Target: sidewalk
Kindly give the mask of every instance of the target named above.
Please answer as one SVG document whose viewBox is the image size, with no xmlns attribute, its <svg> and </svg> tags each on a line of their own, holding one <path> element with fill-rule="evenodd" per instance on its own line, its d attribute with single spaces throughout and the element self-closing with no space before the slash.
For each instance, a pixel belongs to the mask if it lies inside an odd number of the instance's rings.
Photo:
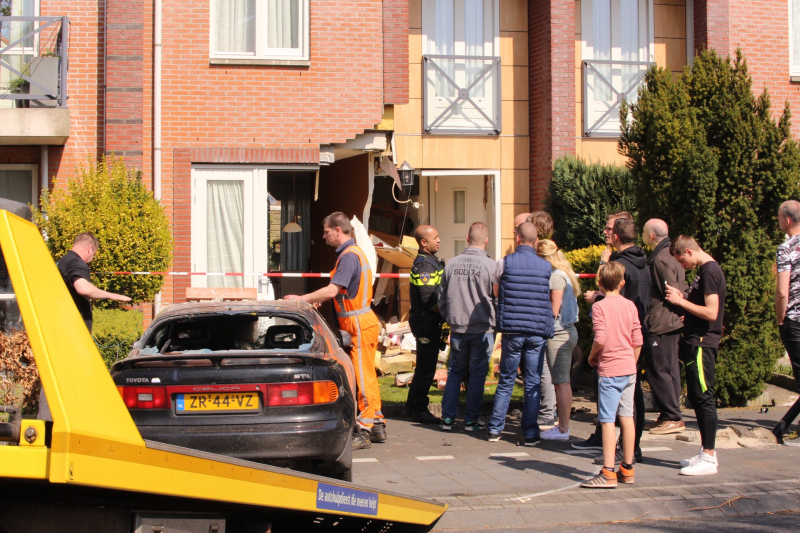
<svg viewBox="0 0 800 533">
<path fill-rule="evenodd" d="M 488 443 L 485 432 L 475 435 L 463 432 L 463 421 L 457 423 L 453 432 L 440 431 L 437 426 L 425 426 L 402 420 L 388 420 L 389 442 L 354 452 L 354 483 L 447 502 L 450 508 L 436 526 L 436 530 L 474 530 L 491 527 L 535 527 L 620 521 L 726 516 L 785 511 L 800 511 L 800 448 L 775 445 L 753 439 L 741 441 L 746 448 L 733 439 L 718 444 L 720 467 L 716 476 L 690 477 L 678 475 L 678 462 L 697 453 L 700 443 L 677 441 L 675 435 L 657 436 L 643 435 L 644 462 L 635 466 L 636 483 L 611 490 L 584 490 L 577 485 L 599 469 L 592 462 L 595 455 L 573 450 L 568 443 L 543 442 L 537 447 L 521 447 L 518 421 L 509 417 L 503 439 L 497 443 Z M 745 428 L 765 427 L 771 429 L 785 412 L 786 407 L 777 407 L 764 414 L 756 408 L 720 410 L 720 430 L 732 424 Z M 590 415 L 584 415 L 581 420 L 571 422 L 573 442 L 587 437 L 593 429 Z M 689 437 L 697 428 L 692 412 L 684 412 Z"/>
</svg>

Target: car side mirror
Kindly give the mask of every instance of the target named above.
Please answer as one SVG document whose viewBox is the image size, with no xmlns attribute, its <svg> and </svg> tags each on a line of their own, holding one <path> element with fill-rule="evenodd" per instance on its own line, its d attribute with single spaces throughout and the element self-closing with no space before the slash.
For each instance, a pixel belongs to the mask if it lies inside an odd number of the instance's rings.
<svg viewBox="0 0 800 533">
<path fill-rule="evenodd" d="M 340 346 L 344 349 L 345 348 L 350 348 L 352 344 L 352 335 L 348 332 L 343 330 L 339 330 L 339 334 L 338 338 Z"/>
</svg>

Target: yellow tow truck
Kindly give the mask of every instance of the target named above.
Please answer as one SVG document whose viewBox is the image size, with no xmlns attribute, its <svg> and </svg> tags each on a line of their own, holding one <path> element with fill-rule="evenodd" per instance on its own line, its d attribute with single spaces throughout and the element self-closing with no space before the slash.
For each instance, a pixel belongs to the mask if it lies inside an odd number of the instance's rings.
<svg viewBox="0 0 800 533">
<path fill-rule="evenodd" d="M 52 424 L 23 418 L 11 407 L 4 407 L 10 418 L 0 428 L 0 483 L 0 533 L 58 532 L 125 533 L 247 533 L 323 531 L 428 531 L 445 512 L 447 505 L 284 469 L 143 440 L 105 366 L 35 225 L 4 210 L 0 210 L 0 246 L 53 418 Z"/>
</svg>

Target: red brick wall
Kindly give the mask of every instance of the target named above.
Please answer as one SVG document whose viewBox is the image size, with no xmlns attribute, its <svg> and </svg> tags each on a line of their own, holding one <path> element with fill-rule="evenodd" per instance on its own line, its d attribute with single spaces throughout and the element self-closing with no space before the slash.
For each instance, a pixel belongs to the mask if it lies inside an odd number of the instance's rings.
<svg viewBox="0 0 800 533">
<path fill-rule="evenodd" d="M 40 16 L 69 16 L 71 24 L 69 34 L 69 71 L 68 76 L 70 120 L 70 137 L 64 147 L 50 147 L 49 152 L 50 157 L 49 174 L 56 177 L 56 185 L 64 186 L 67 178 L 74 175 L 76 165 L 84 163 L 87 157 L 97 158 L 102 152 L 104 100 L 103 90 L 104 60 L 104 33 L 105 15 L 102 2 L 83 0 L 40 0 Z"/>
<path fill-rule="evenodd" d="M 130 168 L 140 169 L 142 165 L 143 123 L 143 64 L 142 37 L 143 23 L 142 18 L 143 0 L 107 0 L 106 4 L 108 10 L 107 33 L 108 46 L 105 59 L 107 64 L 106 109 L 104 148 L 106 154 L 113 153 L 124 158 L 126 165 Z"/>
<path fill-rule="evenodd" d="M 383 0 L 383 89 L 384 93 L 382 101 L 386 104 L 407 104 L 409 98 L 408 35 L 409 21 L 408 0 Z"/>
<path fill-rule="evenodd" d="M 694 47 L 696 52 L 706 48 L 713 48 L 722 53 L 728 50 L 729 44 L 730 27 L 729 4 L 730 0 L 697 0 L 693 3 L 694 23 Z M 755 3 L 748 0 L 747 4 Z"/>
<path fill-rule="evenodd" d="M 529 3 L 529 36 L 530 144 L 530 198 L 532 210 L 542 209 L 553 160 L 562 155 L 575 152 L 575 41 L 575 5 L 574 1 L 552 0 Z"/>
</svg>

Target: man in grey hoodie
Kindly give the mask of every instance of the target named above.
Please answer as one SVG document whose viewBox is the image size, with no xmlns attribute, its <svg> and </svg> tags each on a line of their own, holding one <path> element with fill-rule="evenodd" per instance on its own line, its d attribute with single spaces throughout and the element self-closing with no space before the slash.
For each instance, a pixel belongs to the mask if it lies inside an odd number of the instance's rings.
<svg viewBox="0 0 800 533">
<path fill-rule="evenodd" d="M 449 371 L 442 401 L 442 420 L 440 426 L 442 430 L 451 430 L 458 410 L 458 402 L 461 384 L 465 374 L 469 370 L 465 424 L 465 431 L 480 431 L 486 426 L 479 418 L 488 366 L 494 343 L 495 315 L 493 285 L 497 282 L 495 274 L 496 263 L 485 250 L 488 240 L 488 228 L 483 222 L 475 222 L 470 227 L 467 241 L 468 247 L 460 254 L 447 263 L 438 292 L 439 310 L 451 329 Z"/>
</svg>

